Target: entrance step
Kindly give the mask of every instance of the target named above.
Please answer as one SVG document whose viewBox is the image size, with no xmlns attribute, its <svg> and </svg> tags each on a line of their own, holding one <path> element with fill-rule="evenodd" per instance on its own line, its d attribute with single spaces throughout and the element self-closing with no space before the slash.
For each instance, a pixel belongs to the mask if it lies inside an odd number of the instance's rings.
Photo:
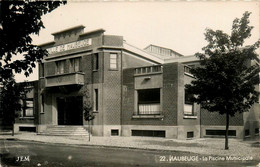
<svg viewBox="0 0 260 167">
<path fill-rule="evenodd" d="M 55 136 L 89 136 L 89 134 L 87 130 L 82 126 L 51 126 L 49 127 L 43 132 L 38 133 L 38 135 Z"/>
</svg>

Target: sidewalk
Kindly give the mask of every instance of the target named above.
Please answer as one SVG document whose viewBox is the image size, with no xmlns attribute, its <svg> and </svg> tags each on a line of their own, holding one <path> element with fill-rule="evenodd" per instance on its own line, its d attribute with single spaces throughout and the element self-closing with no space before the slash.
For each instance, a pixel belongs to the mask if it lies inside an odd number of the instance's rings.
<svg viewBox="0 0 260 167">
<path fill-rule="evenodd" d="M 21 134 L 16 134 L 15 136 L 7 135 L 0 135 L 0 139 L 13 139 L 31 141 L 41 142 L 48 143 L 53 143 L 71 145 L 97 146 L 114 147 L 154 150 L 169 151 L 181 151 L 188 152 L 205 155 L 224 156 L 230 156 L 249 157 L 247 156 L 253 157 L 254 160 L 260 160 L 260 144 L 259 139 L 252 141 L 244 141 L 236 139 L 229 139 L 229 150 L 224 150 L 224 138 L 205 138 L 186 140 L 168 139 L 162 138 L 140 137 L 101 137 L 91 136 L 91 141 L 88 141 L 88 137 L 76 136 L 69 137 L 59 136 L 48 136 L 38 135 L 35 133 L 23 133 Z"/>
</svg>

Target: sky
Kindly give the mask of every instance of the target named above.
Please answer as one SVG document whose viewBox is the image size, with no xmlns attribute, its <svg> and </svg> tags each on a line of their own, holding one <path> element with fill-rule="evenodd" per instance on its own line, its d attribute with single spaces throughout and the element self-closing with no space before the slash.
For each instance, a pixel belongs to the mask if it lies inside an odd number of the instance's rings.
<svg viewBox="0 0 260 167">
<path fill-rule="evenodd" d="M 85 25 L 85 32 L 102 28 L 106 30 L 105 34 L 110 35 L 122 35 L 125 41 L 133 45 L 142 49 L 151 44 L 169 48 L 186 56 L 191 55 L 201 51 L 201 48 L 207 44 L 204 38 L 205 29 L 210 28 L 214 30 L 222 30 L 230 35 L 233 20 L 236 18 L 241 18 L 245 11 L 252 12 L 250 19 L 250 25 L 254 26 L 251 38 L 246 41 L 246 45 L 254 43 L 259 37 L 259 2 L 224 2 L 220 1 L 210 2 L 187 2 L 179 1 L 175 2 L 155 1 L 146 2 L 142 1 L 136 2 L 109 2 L 103 1 L 99 2 L 83 1 L 70 1 L 65 5 L 63 5 L 42 17 L 45 29 L 41 30 L 39 36 L 33 35 L 33 44 L 41 44 L 55 40 L 51 33 L 79 25 Z M 38 69 L 35 69 L 33 74 L 28 79 L 21 75 L 16 75 L 16 81 L 30 80 L 34 80 L 38 79 Z"/>
</svg>

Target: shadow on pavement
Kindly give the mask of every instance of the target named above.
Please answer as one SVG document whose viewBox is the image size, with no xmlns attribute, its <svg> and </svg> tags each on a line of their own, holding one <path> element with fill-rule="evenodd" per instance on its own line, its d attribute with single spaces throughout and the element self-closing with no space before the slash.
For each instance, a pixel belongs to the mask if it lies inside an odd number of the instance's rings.
<svg viewBox="0 0 260 167">
<path fill-rule="evenodd" d="M 3 153 L 5 154 L 0 154 L 1 165 L 3 165 L 3 166 L 4 167 L 4 165 L 8 166 L 8 167 L 11 166 L 21 166 L 21 162 L 17 162 L 16 159 L 16 157 L 10 155 L 10 153 Z"/>
</svg>

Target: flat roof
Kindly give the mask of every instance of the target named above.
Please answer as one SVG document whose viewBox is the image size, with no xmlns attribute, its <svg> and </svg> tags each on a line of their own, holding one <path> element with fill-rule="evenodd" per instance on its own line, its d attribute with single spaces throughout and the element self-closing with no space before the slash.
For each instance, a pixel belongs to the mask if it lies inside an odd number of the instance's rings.
<svg viewBox="0 0 260 167">
<path fill-rule="evenodd" d="M 183 63 L 194 62 L 198 62 L 201 60 L 194 55 L 190 55 L 192 56 L 184 56 L 176 58 L 170 58 L 164 59 L 165 63 L 169 63 L 178 62 Z"/>
<path fill-rule="evenodd" d="M 52 35 L 56 35 L 59 34 L 70 31 L 76 29 L 82 29 L 86 27 L 82 25 L 80 25 L 78 26 L 72 27 L 67 29 L 56 32 L 52 33 Z"/>
<path fill-rule="evenodd" d="M 103 33 L 106 31 L 103 29 L 97 29 L 95 30 L 89 31 L 81 34 L 78 36 L 83 36 L 91 34 L 100 32 Z"/>
</svg>

